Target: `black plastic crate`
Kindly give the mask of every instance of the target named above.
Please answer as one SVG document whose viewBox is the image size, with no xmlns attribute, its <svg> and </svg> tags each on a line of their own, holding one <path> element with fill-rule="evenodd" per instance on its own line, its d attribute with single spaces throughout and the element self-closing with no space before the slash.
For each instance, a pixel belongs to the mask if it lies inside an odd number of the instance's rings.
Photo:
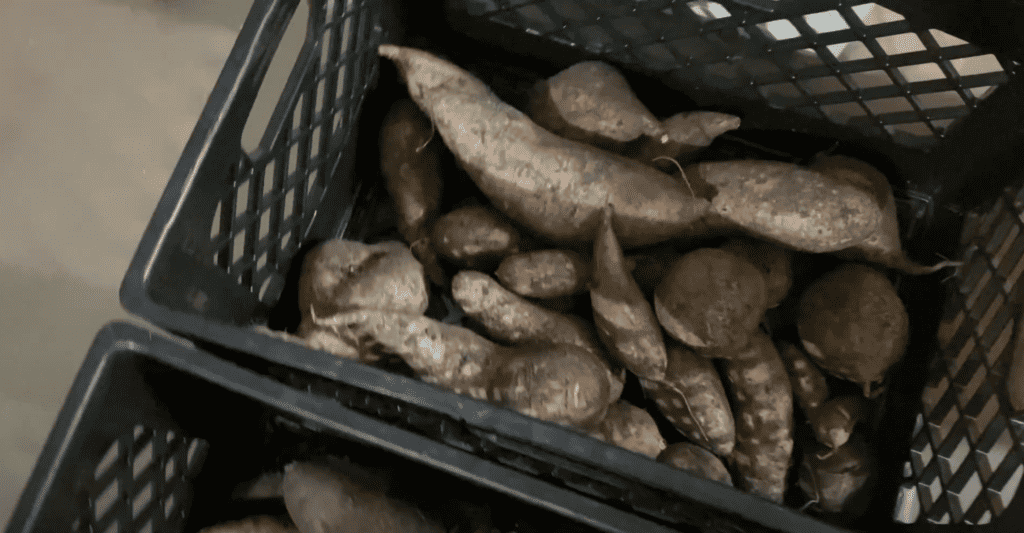
<svg viewBox="0 0 1024 533">
<path fill-rule="evenodd" d="M 700 107 L 741 115 L 744 126 L 712 148 L 718 152 L 803 162 L 824 149 L 865 159 L 889 175 L 898 201 L 905 243 L 912 256 L 929 263 L 937 252 L 966 262 L 953 274 L 895 280 L 912 316 L 912 344 L 885 393 L 886 415 L 874 423 L 892 432 L 877 449 L 883 467 L 873 508 L 855 529 L 927 530 L 945 523 L 1013 525 L 1022 505 L 1009 505 L 1022 470 L 1021 423 L 1012 418 L 1000 380 L 1014 345 L 1006 336 L 1020 311 L 1017 278 L 1024 267 L 1019 203 L 1005 187 L 1020 183 L 1015 151 L 1024 144 L 1024 90 L 1018 72 L 1024 14 L 1018 2 L 954 2 L 799 0 L 453 0 L 423 3 L 313 0 L 306 41 L 259 150 L 249 155 L 240 150 L 241 131 L 273 52 L 299 0 L 257 0 L 131 264 L 120 295 L 128 311 L 215 349 L 227 348 L 249 367 L 297 387 L 315 389 L 349 406 L 447 444 L 657 520 L 715 531 L 836 531 L 818 520 L 734 491 L 667 474 L 651 461 L 583 436 L 377 369 L 343 360 L 257 333 L 253 325 L 288 326 L 294 318 L 294 278 L 303 253 L 316 243 L 338 236 L 357 239 L 385 238 L 393 215 L 379 178 L 376 138 L 387 103 L 405 93 L 390 65 L 377 60 L 377 44 L 394 42 L 436 50 L 481 76 L 513 106 L 533 80 L 583 59 L 601 58 L 621 66 L 642 100 L 659 116 Z M 938 396 L 945 411 L 936 413 L 931 397 Z"/>
<path fill-rule="evenodd" d="M 260 514 L 287 514 L 279 500 L 241 501 L 232 497 L 237 486 L 268 469 L 279 468 L 291 460 L 335 455 L 369 467 L 385 466 L 440 493 L 436 501 L 411 490 L 427 513 L 440 509 L 450 496 L 490 505 L 495 515 L 495 525 L 505 531 L 518 520 L 534 528 L 573 523 L 581 531 L 632 532 L 671 530 L 636 516 L 374 419 L 312 393 L 294 388 L 203 352 L 185 340 L 116 321 L 100 331 L 76 379 L 6 530 L 10 533 L 69 531 L 80 533 L 190 533 L 219 522 Z"/>
</svg>

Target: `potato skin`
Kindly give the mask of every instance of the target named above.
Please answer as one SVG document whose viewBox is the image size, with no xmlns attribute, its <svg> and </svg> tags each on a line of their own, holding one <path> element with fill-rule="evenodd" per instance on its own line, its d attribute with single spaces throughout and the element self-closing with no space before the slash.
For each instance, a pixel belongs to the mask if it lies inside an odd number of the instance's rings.
<svg viewBox="0 0 1024 533">
<path fill-rule="evenodd" d="M 799 347 L 787 342 L 779 343 L 779 352 L 786 367 L 794 394 L 794 396 L 804 413 L 808 415 L 826 402 L 829 396 L 829 389 L 826 379 L 819 369 L 808 358 Z"/>
<path fill-rule="evenodd" d="M 674 171 L 675 169 L 671 162 L 653 160 L 659 157 L 666 157 L 678 160 L 691 155 L 710 145 L 719 135 L 740 128 L 740 118 L 729 114 L 706 111 L 696 111 L 676 114 L 660 122 L 664 134 L 644 137 L 630 155 L 642 162 L 655 165 L 664 170 Z"/>
<path fill-rule="evenodd" d="M 797 325 L 800 338 L 806 351 L 823 370 L 837 377 L 861 384 L 878 382 L 883 379 L 887 370 L 904 355 L 909 336 L 909 318 L 903 303 L 886 277 L 875 269 L 862 265 L 847 263 L 826 274 L 810 285 L 801 298 Z"/>
<path fill-rule="evenodd" d="M 871 406 L 868 400 L 860 396 L 847 395 L 830 399 L 809 415 L 809 419 L 817 440 L 832 449 L 838 448 L 846 443 L 853 432 L 854 426 L 866 418 Z"/>
<path fill-rule="evenodd" d="M 288 526 L 283 524 L 275 518 L 268 516 L 253 516 L 244 519 L 220 524 L 202 529 L 199 533 L 299 533 L 299 530 L 293 526 Z"/>
<path fill-rule="evenodd" d="M 511 255 L 503 259 L 495 272 L 495 276 L 506 288 L 523 297 L 543 299 L 561 298 L 583 292 L 590 277 L 590 264 L 578 253 L 568 250 L 539 250 Z"/>
<path fill-rule="evenodd" d="M 781 359 L 769 337 L 758 330 L 748 347 L 734 357 L 725 359 L 725 368 L 732 397 L 736 424 L 736 446 L 730 459 L 737 473 L 738 485 L 747 492 L 781 504 L 786 490 L 786 480 L 793 450 L 793 402 L 790 382 Z"/>
<path fill-rule="evenodd" d="M 613 208 L 606 207 L 600 232 L 594 243 L 594 265 L 593 280 L 590 290 L 594 321 L 600 338 L 610 354 L 623 366 L 642 378 L 657 380 L 664 378 L 667 361 L 665 345 L 658 319 L 650 305 L 626 268 L 622 252 L 611 224 Z"/>
<path fill-rule="evenodd" d="M 559 137 L 532 122 L 526 115 L 498 99 L 480 80 L 455 65 L 420 50 L 385 44 L 378 47 L 379 54 L 395 62 L 417 105 L 433 120 L 438 132 L 474 182 L 499 210 L 523 226 L 561 246 L 592 241 L 600 220 L 601 209 L 609 203 L 616 205 L 615 230 L 624 248 L 653 244 L 673 238 L 694 228 L 708 211 L 709 201 L 694 197 L 682 184 L 655 169 L 624 157 Z"/>
<path fill-rule="evenodd" d="M 286 465 L 283 486 L 286 508 L 300 531 L 357 531 L 369 533 L 447 533 L 441 526 L 428 520 L 420 511 L 409 505 L 389 497 L 377 486 L 365 484 L 358 479 L 328 466 L 307 462 L 299 462 Z"/>
<path fill-rule="evenodd" d="M 439 168 L 440 142 L 429 142 L 433 131 L 430 121 L 410 99 L 401 99 L 394 103 L 386 116 L 382 125 L 379 144 L 380 148 L 381 166 L 386 188 L 394 201 L 398 217 L 398 229 L 409 245 L 426 236 L 428 224 L 437 216 L 443 185 Z"/>
<path fill-rule="evenodd" d="M 706 479 L 733 486 L 732 477 L 720 459 L 706 450 L 686 441 L 669 445 L 657 458 L 657 461 Z"/>
<path fill-rule="evenodd" d="M 452 211 L 442 216 L 434 223 L 431 233 L 431 243 L 438 254 L 460 267 L 489 270 L 496 266 L 504 257 L 521 252 L 522 238 L 518 230 L 494 210 L 486 206 L 466 206 Z"/>
<path fill-rule="evenodd" d="M 764 275 L 766 290 L 767 308 L 776 308 L 788 294 L 793 284 L 792 256 L 789 251 L 770 243 L 753 239 L 741 238 L 732 238 L 722 245 L 722 249 L 735 253 L 743 257 L 759 268 Z"/>
<path fill-rule="evenodd" d="M 625 401 L 620 400 L 610 406 L 603 420 L 589 434 L 598 439 L 637 453 L 642 454 L 654 459 L 666 448 L 667 444 L 664 438 L 660 433 L 654 420 L 648 412 Z"/>
<path fill-rule="evenodd" d="M 313 313 L 317 316 L 327 316 L 347 309 L 385 309 L 413 313 L 424 313 L 427 307 L 428 298 L 423 268 L 405 245 L 397 242 L 387 242 L 371 245 L 343 239 L 334 239 L 323 243 L 309 253 L 304 262 L 299 284 L 299 305 L 302 316 L 307 319 Z"/>
<path fill-rule="evenodd" d="M 725 250 L 710 248 L 701 248 L 686 254 L 672 265 L 654 294 L 654 308 L 660 323 L 671 336 L 706 355 L 725 357 L 746 345 L 762 319 L 767 308 L 764 276 L 757 267 L 744 258 Z"/>
<path fill-rule="evenodd" d="M 800 468 L 798 486 L 809 500 L 816 500 L 816 506 L 826 513 L 840 513 L 848 518 L 856 518 L 866 511 L 872 496 L 872 490 L 877 477 L 877 461 L 869 448 L 859 434 L 854 434 L 848 443 L 833 451 L 816 442 L 801 442 L 804 453 Z"/>
<path fill-rule="evenodd" d="M 729 456 L 735 447 L 736 428 L 732 410 L 720 376 L 710 360 L 671 340 L 667 344 L 668 362 L 665 378 L 659 381 L 641 380 L 642 387 L 655 403 L 657 407 L 676 428 L 694 443 L 723 457 Z"/>
<path fill-rule="evenodd" d="M 812 254 L 834 252 L 857 245 L 876 231 L 882 223 L 882 208 L 873 195 L 853 186 L 839 182 L 824 174 L 793 164 L 771 161 L 743 160 L 745 161 L 704 162 L 684 168 L 685 175 L 692 181 L 709 185 L 715 189 L 707 222 L 714 230 L 741 230 L 751 236 Z"/>
</svg>

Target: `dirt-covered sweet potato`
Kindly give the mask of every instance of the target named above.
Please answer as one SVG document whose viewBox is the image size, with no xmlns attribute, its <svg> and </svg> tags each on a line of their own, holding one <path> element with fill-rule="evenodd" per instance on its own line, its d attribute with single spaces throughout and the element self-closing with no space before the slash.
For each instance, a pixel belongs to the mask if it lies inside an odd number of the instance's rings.
<svg viewBox="0 0 1024 533">
<path fill-rule="evenodd" d="M 372 245 L 338 238 L 322 243 L 305 258 L 300 279 L 298 300 L 301 314 L 306 319 L 313 315 L 325 316 L 349 309 L 385 309 L 413 313 L 424 313 L 427 307 L 428 297 L 423 268 L 404 243 L 388 242 Z"/>
<path fill-rule="evenodd" d="M 644 390 L 654 402 L 658 409 L 676 429 L 693 442 L 723 457 L 730 456 L 735 446 L 736 428 L 732 410 L 720 376 L 710 360 L 673 341 L 667 341 L 668 364 L 664 379 L 656 381 L 650 380 L 640 380 Z"/>
<path fill-rule="evenodd" d="M 283 523 L 282 521 L 274 517 L 268 516 L 253 516 L 244 519 L 223 523 L 200 530 L 200 533 L 308 533 L 305 531 L 301 531 L 292 525 Z"/>
<path fill-rule="evenodd" d="M 909 318 L 903 303 L 886 277 L 874 268 L 848 262 L 825 274 L 809 286 L 801 297 L 797 325 L 803 347 L 820 368 L 837 377 L 865 385 L 866 392 L 871 384 L 881 381 L 890 367 L 902 358 L 907 345 L 909 333 Z"/>
<path fill-rule="evenodd" d="M 647 136 L 640 140 L 636 148 L 627 152 L 639 161 L 655 165 L 664 170 L 675 170 L 671 162 L 660 158 L 680 159 L 685 158 L 708 146 L 719 136 L 740 127 L 740 118 L 729 114 L 707 111 L 695 111 L 676 114 L 660 122 L 664 133 L 654 136 Z"/>
<path fill-rule="evenodd" d="M 855 246 L 836 252 L 837 256 L 849 260 L 870 262 L 908 274 L 917 275 L 930 274 L 949 266 L 954 266 L 960 263 L 952 261 L 943 261 L 930 266 L 921 265 L 908 258 L 902 246 L 895 199 L 888 179 L 874 167 L 864 161 L 844 156 L 823 156 L 815 159 L 809 167 L 810 169 L 830 176 L 840 182 L 854 186 L 875 196 L 876 201 L 883 206 L 883 217 L 877 230 Z"/>
<path fill-rule="evenodd" d="M 651 306 L 627 270 L 622 252 L 612 226 L 613 206 L 605 207 L 600 233 L 594 242 L 593 275 L 590 291 L 594 320 L 599 337 L 610 354 L 623 366 L 641 378 L 657 380 L 664 378 L 667 363 L 667 355 L 660 325 Z"/>
<path fill-rule="evenodd" d="M 529 95 L 528 115 L 538 125 L 564 138 L 610 149 L 644 135 L 661 137 L 664 131 L 659 121 L 634 94 L 627 81 L 615 67 L 600 61 L 585 61 L 574 65 L 535 85 Z"/>
<path fill-rule="evenodd" d="M 433 225 L 430 240 L 438 254 L 460 267 L 490 270 L 500 263 L 503 258 L 520 252 L 523 241 L 519 231 L 501 215 L 488 206 L 466 206 L 452 211 L 440 217 Z"/>
<path fill-rule="evenodd" d="M 877 461 L 871 449 L 859 434 L 854 434 L 847 444 L 831 451 L 826 447 L 809 439 L 802 441 L 803 459 L 800 466 L 798 487 L 812 505 L 827 513 L 839 513 L 847 519 L 857 518 L 866 511 L 872 496 L 873 486 L 877 476 Z"/>
<path fill-rule="evenodd" d="M 398 216 L 397 223 L 399 231 L 409 245 L 426 237 L 429 225 L 437 215 L 441 197 L 443 184 L 439 167 L 441 142 L 429 142 L 433 133 L 430 121 L 410 99 L 401 99 L 393 104 L 382 124 L 379 144 L 380 148 L 381 168 L 386 188 L 394 202 Z"/>
<path fill-rule="evenodd" d="M 764 275 L 754 264 L 739 255 L 717 248 L 701 248 L 686 254 L 674 263 L 654 293 L 654 308 L 660 323 L 671 336 L 706 355 L 725 357 L 746 345 L 764 316 L 767 306 Z"/>
<path fill-rule="evenodd" d="M 883 219 L 882 208 L 874 195 L 823 174 L 795 164 L 773 161 L 740 160 L 716 162 L 704 162 L 685 167 L 684 174 L 695 190 L 713 190 L 708 195 L 711 205 L 708 216 L 704 216 L 705 232 L 741 231 L 749 235 L 797 250 L 812 253 L 834 252 L 857 245 L 877 231 Z"/>
<path fill-rule="evenodd" d="M 537 234 L 559 245 L 572 245 L 592 240 L 600 223 L 601 211 L 609 202 L 616 206 L 614 226 L 622 247 L 627 248 L 659 243 L 702 226 L 700 219 L 708 212 L 709 201 L 694 195 L 678 181 L 651 167 L 627 158 L 557 136 L 534 123 L 526 115 L 498 99 L 484 83 L 456 65 L 420 50 L 386 44 L 379 47 L 379 54 L 395 62 L 413 100 L 434 122 L 438 133 L 474 182 L 498 210 Z"/>
<path fill-rule="evenodd" d="M 421 511 L 406 503 L 388 496 L 378 485 L 322 463 L 306 462 L 297 462 L 286 465 L 283 483 L 284 500 L 289 514 L 301 533 L 332 533 L 344 531 L 355 531 L 371 533 L 446 533 L 443 527 L 425 517 Z"/>
<path fill-rule="evenodd" d="M 787 250 L 767 242 L 754 239 L 742 238 L 734 238 L 727 241 L 722 245 L 722 249 L 741 255 L 761 270 L 765 278 L 767 306 L 769 309 L 777 307 L 788 294 L 793 283 L 792 253 Z"/>
<path fill-rule="evenodd" d="M 786 480 L 793 452 L 793 401 L 791 385 L 782 360 L 768 336 L 759 330 L 751 340 L 750 345 L 725 361 L 725 371 L 732 398 L 736 425 L 736 445 L 730 460 L 737 473 L 737 485 L 745 491 L 781 504 L 787 487 Z"/>
<path fill-rule="evenodd" d="M 732 478 L 726 467 L 720 459 L 703 448 L 687 442 L 680 442 L 669 445 L 657 458 L 658 461 L 677 469 L 686 471 L 697 476 L 714 481 L 733 486 Z"/>
<path fill-rule="evenodd" d="M 655 420 L 646 411 L 627 402 L 620 400 L 610 406 L 604 418 L 589 434 L 598 439 L 637 453 L 649 456 L 654 459 L 666 448 L 667 444 L 657 427 Z"/>
<path fill-rule="evenodd" d="M 779 344 L 779 352 L 788 373 L 795 398 L 805 415 L 809 415 L 826 402 L 829 396 L 829 387 L 824 375 L 808 358 L 798 346 L 787 342 L 783 342 Z"/>
<path fill-rule="evenodd" d="M 810 413 L 808 417 L 817 440 L 833 450 L 845 444 L 849 439 L 855 426 L 868 416 L 871 405 L 864 397 L 852 395 L 844 395 L 829 400 Z"/>
<path fill-rule="evenodd" d="M 549 299 L 565 297 L 583 292 L 590 277 L 590 266 L 588 261 L 578 253 L 570 250 L 548 249 L 515 254 L 503 259 L 495 272 L 495 276 L 506 288 L 523 297 Z"/>
</svg>

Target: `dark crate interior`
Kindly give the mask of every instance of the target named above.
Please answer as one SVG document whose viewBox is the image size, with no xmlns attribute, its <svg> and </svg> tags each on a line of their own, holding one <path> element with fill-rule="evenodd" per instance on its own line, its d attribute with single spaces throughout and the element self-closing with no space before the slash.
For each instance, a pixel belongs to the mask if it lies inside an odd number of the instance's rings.
<svg viewBox="0 0 1024 533">
<path fill-rule="evenodd" d="M 1002 514 L 1001 524 L 1015 516 L 1006 510 L 1021 476 L 1021 425 L 1010 416 L 1000 380 L 1012 352 L 1024 242 L 1020 237 L 1019 200 L 1003 188 L 1019 181 L 1013 162 L 1024 98 L 1016 71 L 1020 54 L 1003 27 L 1017 20 L 1017 7 L 1008 7 L 1007 22 L 987 32 L 963 23 L 964 11 L 948 1 L 935 3 L 931 12 L 911 2 L 762 1 L 458 0 L 412 4 L 314 0 L 306 43 L 259 150 L 251 154 L 239 153 L 230 131 L 199 192 L 190 192 L 191 211 L 170 229 L 173 242 L 152 270 L 146 296 L 164 307 L 211 323 L 231 325 L 244 339 L 227 344 L 257 346 L 261 337 L 243 328 L 256 323 L 292 331 L 297 324 L 297 270 L 305 251 L 334 236 L 370 241 L 397 239 L 390 202 L 381 182 L 376 137 L 389 104 L 406 93 L 390 63 L 376 61 L 378 42 L 396 42 L 434 51 L 479 75 L 505 100 L 518 107 L 532 83 L 580 60 L 601 58 L 621 66 L 641 100 L 658 116 L 699 108 L 735 113 L 744 120 L 741 130 L 724 136 L 700 157 L 706 159 L 761 158 L 803 163 L 822 152 L 850 155 L 872 163 L 890 177 L 898 201 L 905 245 L 913 258 L 927 264 L 943 256 L 964 260 L 964 267 L 925 278 L 893 277 L 912 317 L 911 345 L 904 359 L 891 370 L 882 415 L 871 423 L 882 470 L 871 509 L 861 521 L 841 525 L 862 530 L 891 527 L 898 496 L 917 503 L 919 527 L 947 522 L 984 524 Z M 445 210 L 479 194 L 450 156 L 445 161 Z M 263 2 L 267 20 L 283 28 L 296 1 Z M 429 315 L 457 321 L 459 313 L 434 294 Z M 809 272 L 819 272 L 831 265 L 828 258 L 808 258 Z M 173 328 L 192 337 L 203 336 L 206 326 Z M 635 382 L 625 397 L 640 402 Z M 782 331 L 792 326 L 783 320 L 770 325 Z M 791 491 L 792 507 L 804 504 Z"/>
</svg>

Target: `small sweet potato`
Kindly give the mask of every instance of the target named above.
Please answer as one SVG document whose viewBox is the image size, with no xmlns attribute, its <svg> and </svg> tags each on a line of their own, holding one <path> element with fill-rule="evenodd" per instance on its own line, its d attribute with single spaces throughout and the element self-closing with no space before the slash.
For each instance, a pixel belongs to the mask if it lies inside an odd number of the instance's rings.
<svg viewBox="0 0 1024 533">
<path fill-rule="evenodd" d="M 871 404 L 862 396 L 847 395 L 831 399 L 809 414 L 809 419 L 817 440 L 833 450 L 845 444 L 849 439 L 855 426 L 867 417 Z"/>
<path fill-rule="evenodd" d="M 829 396 L 829 389 L 827 381 L 821 371 L 808 358 L 799 347 L 788 342 L 784 342 L 779 344 L 779 352 L 788 373 L 795 398 L 801 407 L 805 415 L 809 415 L 826 402 Z"/>
<path fill-rule="evenodd" d="M 814 441 L 800 442 L 804 451 L 799 474 L 798 486 L 805 496 L 821 511 L 840 514 L 846 519 L 854 519 L 863 514 L 869 506 L 878 472 L 877 461 L 870 448 L 859 434 L 854 434 L 848 443 L 833 451 Z"/>
<path fill-rule="evenodd" d="M 680 183 L 656 169 L 633 160 L 557 136 L 534 123 L 526 115 L 498 99 L 484 83 L 456 65 L 420 50 L 385 44 L 378 47 L 379 54 L 394 61 L 415 102 L 434 122 L 438 133 L 474 182 L 499 210 L 535 233 L 559 245 L 571 245 L 592 240 L 600 223 L 601 209 L 610 203 L 616 206 L 614 225 L 622 247 L 627 248 L 658 243 L 703 226 L 700 219 L 708 212 L 709 201 L 696 197 Z"/>
<path fill-rule="evenodd" d="M 335 239 L 322 243 L 305 258 L 299 284 L 299 306 L 302 317 L 325 316 L 349 309 L 385 309 L 413 313 L 424 313 L 427 307 L 428 297 L 423 268 L 405 245 L 397 242 L 388 242 L 370 245 L 343 239 Z"/>
<path fill-rule="evenodd" d="M 583 292 L 590 277 L 590 266 L 588 261 L 578 253 L 568 250 L 548 249 L 510 255 L 503 260 L 495 272 L 495 276 L 506 288 L 523 297 L 546 299 L 565 297 Z"/>
<path fill-rule="evenodd" d="M 788 294 L 793 283 L 792 255 L 789 251 L 770 243 L 754 239 L 740 238 L 734 238 L 725 242 L 721 248 L 742 256 L 760 269 L 764 275 L 766 287 L 766 297 L 769 309 L 776 308 Z"/>
<path fill-rule="evenodd" d="M 686 167 L 683 173 L 696 190 L 714 189 L 708 196 L 711 203 L 710 214 L 703 219 L 708 232 L 742 231 L 749 235 L 797 250 L 812 253 L 829 253 L 856 246 L 877 231 L 883 220 L 882 208 L 875 195 L 821 173 L 793 164 L 774 161 L 741 160 L 718 162 L 705 162 Z"/>
<path fill-rule="evenodd" d="M 732 410 L 720 376 L 710 360 L 675 342 L 667 342 L 668 364 L 664 380 L 640 380 L 644 390 L 655 403 L 658 409 L 676 429 L 694 443 L 724 457 L 731 455 L 735 445 L 736 428 Z"/>
<path fill-rule="evenodd" d="M 769 337 L 759 330 L 752 339 L 749 346 L 736 355 L 725 360 L 725 368 L 732 397 L 736 424 L 736 446 L 730 459 L 738 475 L 739 486 L 747 492 L 782 504 L 793 450 L 793 401 L 791 385 L 783 363 Z"/>
<path fill-rule="evenodd" d="M 669 445 L 657 458 L 658 461 L 677 469 L 686 471 L 697 476 L 714 481 L 733 486 L 732 478 L 726 467 L 720 459 L 706 450 L 688 442 L 680 442 Z"/>
<path fill-rule="evenodd" d="M 660 433 L 654 420 L 646 411 L 627 402 L 620 400 L 610 406 L 603 420 L 589 434 L 598 439 L 637 453 L 649 456 L 654 459 L 666 448 L 667 444 L 664 438 Z"/>
<path fill-rule="evenodd" d="M 664 134 L 661 124 L 634 94 L 627 81 L 615 67 L 601 61 L 585 61 L 574 65 L 539 83 L 530 91 L 528 113 L 531 119 L 543 128 L 564 138 L 610 149 L 619 144 L 634 140 L 643 135 L 660 137 Z"/>
<path fill-rule="evenodd" d="M 667 362 L 667 356 L 661 328 L 653 310 L 626 268 L 622 252 L 611 224 L 613 207 L 605 207 L 600 234 L 594 241 L 593 281 L 590 290 L 594 321 L 600 338 L 610 354 L 623 366 L 641 378 L 656 380 L 664 378 Z"/>
<path fill-rule="evenodd" d="M 433 133 L 433 129 L 429 120 L 410 99 L 401 99 L 394 103 L 386 116 L 382 125 L 379 145 L 382 171 L 386 187 L 396 206 L 398 230 L 409 245 L 427 236 L 428 226 L 438 214 L 443 184 L 440 174 L 439 160 L 441 142 L 429 142 Z"/>
<path fill-rule="evenodd" d="M 276 518 L 268 516 L 254 516 L 248 518 L 216 525 L 200 530 L 200 533 L 306 533 L 291 525 L 286 525 Z"/>
<path fill-rule="evenodd" d="M 823 370 L 837 377 L 868 386 L 883 379 L 887 370 L 903 357 L 909 337 L 909 318 L 902 301 L 887 278 L 877 270 L 864 265 L 847 263 L 827 273 L 809 286 L 801 297 L 797 325 L 800 338 L 806 351 Z"/>
<path fill-rule="evenodd" d="M 466 206 L 452 211 L 439 218 L 433 226 L 430 239 L 432 245 L 439 254 L 459 267 L 489 270 L 494 268 L 504 257 L 521 252 L 522 238 L 518 230 L 501 215 L 488 206 Z"/>
<path fill-rule="evenodd" d="M 672 265 L 655 292 L 654 306 L 657 317 L 667 332 L 676 339 L 708 356 L 724 357 L 747 345 L 751 335 L 758 328 L 767 308 L 764 275 L 755 265 L 737 254 L 714 248 L 701 248 L 686 254 Z"/>
</svg>

